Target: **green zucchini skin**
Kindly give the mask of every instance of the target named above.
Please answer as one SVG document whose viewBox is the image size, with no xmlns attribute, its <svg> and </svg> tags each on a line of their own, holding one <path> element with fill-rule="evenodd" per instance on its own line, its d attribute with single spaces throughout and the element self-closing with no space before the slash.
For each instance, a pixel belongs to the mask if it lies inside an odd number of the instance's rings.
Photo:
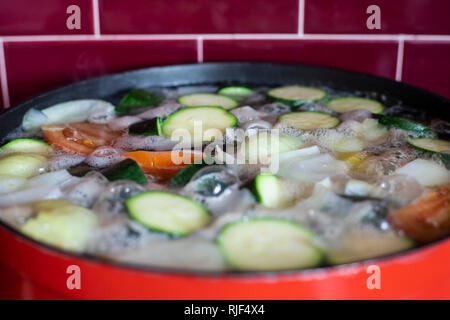
<svg viewBox="0 0 450 320">
<path fill-rule="evenodd" d="M 260 174 L 255 177 L 253 189 L 250 189 L 254 192 L 256 200 L 262 205 L 266 207 L 275 207 L 273 202 L 277 202 L 277 199 L 270 199 L 274 201 L 271 201 L 265 196 L 268 194 L 272 197 L 276 197 L 278 190 L 272 190 L 271 187 L 272 183 L 278 185 L 279 179 L 276 175 L 272 174 Z"/>
<path fill-rule="evenodd" d="M 408 140 L 408 144 L 417 149 L 426 152 L 438 155 L 445 164 L 450 162 L 450 148 L 450 142 L 445 140 L 429 138 L 413 138 Z M 448 146 L 448 148 L 444 148 L 444 145 Z M 444 150 L 449 152 L 443 152 Z"/>
<path fill-rule="evenodd" d="M 312 241 L 317 236 L 313 233 L 297 223 L 286 219 L 274 218 L 252 218 L 247 220 L 241 220 L 229 223 L 220 230 L 216 241 L 224 257 L 228 264 L 237 269 L 243 271 L 274 271 L 289 270 L 315 267 L 321 264 L 324 258 L 322 250 L 315 246 Z M 286 259 L 281 259 L 277 250 L 273 250 L 275 242 L 280 240 L 289 243 L 290 253 L 285 252 L 281 255 Z M 260 243 L 261 234 L 264 234 L 264 243 Z M 259 247 L 255 252 L 254 247 Z"/>
<path fill-rule="evenodd" d="M 419 123 L 409 120 L 388 115 L 384 115 L 379 119 L 379 123 L 388 127 L 392 127 L 396 128 L 415 133 L 418 136 L 422 137 L 426 137 L 432 135 L 433 131 L 427 127 Z"/>
<path fill-rule="evenodd" d="M 220 107 L 226 110 L 229 110 L 235 108 L 239 105 L 238 101 L 228 96 L 210 93 L 196 93 L 180 96 L 177 101 L 181 104 L 188 107 L 200 107 L 213 106 Z"/>
<path fill-rule="evenodd" d="M 38 174 L 46 168 L 47 158 L 42 155 L 36 154 L 31 154 L 22 153 L 18 154 L 14 154 L 5 156 L 0 159 L 0 175 L 5 175 L 9 176 L 25 178 L 29 178 L 33 176 Z"/>
<path fill-rule="evenodd" d="M 217 92 L 219 95 L 223 95 L 239 101 L 243 100 L 254 93 L 255 92 L 251 89 L 247 87 L 241 86 L 229 86 L 221 89 Z"/>
<path fill-rule="evenodd" d="M 161 131 L 162 119 L 159 117 L 155 118 L 154 118 L 146 120 L 133 124 L 129 126 L 129 134 L 134 135 L 141 135 L 145 136 L 156 135 L 161 135 Z"/>
<path fill-rule="evenodd" d="M 326 113 L 314 111 L 300 111 L 298 112 L 293 112 L 284 114 L 278 117 L 277 122 L 285 123 L 297 129 L 306 130 L 311 130 L 320 128 L 324 128 L 331 129 L 337 127 L 341 122 L 338 118 Z M 316 122 L 316 124 L 313 123 Z"/>
<path fill-rule="evenodd" d="M 126 202 L 126 207 L 131 217 L 135 220 L 151 230 L 167 234 L 175 237 L 184 236 L 190 233 L 203 228 L 210 222 L 211 215 L 207 209 L 200 204 L 187 197 L 172 193 L 163 191 L 146 191 L 128 199 Z"/>
<path fill-rule="evenodd" d="M 132 110 L 152 106 L 157 106 L 163 101 L 163 97 L 159 94 L 151 93 L 145 90 L 141 89 L 136 89 L 129 92 L 123 97 L 118 106 L 116 106 L 115 110 L 118 115 L 124 115 L 130 113 Z"/>
<path fill-rule="evenodd" d="M 195 138 L 193 128 L 193 121 L 201 121 L 203 125 L 202 142 L 205 141 L 203 135 L 207 129 L 219 129 L 224 135 L 226 128 L 237 127 L 238 121 L 236 116 L 221 107 L 213 106 L 205 106 L 201 107 L 190 107 L 181 109 L 171 114 L 162 122 L 161 129 L 162 134 L 169 139 L 174 131 L 180 129 L 185 129 L 190 133 L 191 139 Z M 219 126 L 211 127 L 206 126 L 210 119 L 214 119 L 216 123 L 220 122 Z M 216 120 L 220 118 L 220 121 Z"/>
<path fill-rule="evenodd" d="M 368 110 L 375 114 L 381 114 L 384 110 L 384 106 L 379 102 L 375 100 L 367 98 L 349 96 L 351 97 L 340 97 L 331 99 L 327 101 L 326 106 L 331 110 L 338 113 L 341 113 L 350 111 L 363 109 Z M 354 104 L 349 108 L 347 106 L 351 104 Z"/>
<path fill-rule="evenodd" d="M 53 153 L 53 149 L 50 145 L 43 141 L 35 139 L 27 138 L 19 138 L 21 139 L 16 139 L 9 142 L 0 147 L 1 149 L 12 152 L 21 153 L 30 153 L 49 154 Z"/>
<path fill-rule="evenodd" d="M 267 96 L 272 100 L 280 102 L 289 106 L 294 110 L 298 109 L 301 106 L 308 103 L 316 102 L 327 98 L 327 92 L 321 89 L 312 87 L 294 85 L 292 86 L 287 86 L 275 88 L 272 89 L 267 92 Z M 315 90 L 319 96 L 310 97 L 306 96 L 300 99 L 291 99 L 286 97 L 283 93 L 284 90 L 296 90 L 300 91 L 305 90 Z"/>
<path fill-rule="evenodd" d="M 123 180 L 124 179 L 130 180 L 140 184 L 147 184 L 148 181 L 144 173 L 139 166 L 134 160 L 130 159 L 126 159 L 118 163 L 112 167 L 103 170 L 102 173 L 109 181 Z"/>
</svg>

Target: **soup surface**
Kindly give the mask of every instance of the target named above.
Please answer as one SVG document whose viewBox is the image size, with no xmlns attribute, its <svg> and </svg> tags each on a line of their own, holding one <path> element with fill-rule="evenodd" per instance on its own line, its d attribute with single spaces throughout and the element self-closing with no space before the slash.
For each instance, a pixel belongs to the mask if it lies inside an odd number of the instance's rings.
<svg viewBox="0 0 450 320">
<path fill-rule="evenodd" d="M 442 119 L 428 119 L 425 112 L 407 108 L 399 101 L 374 93 L 336 91 L 331 88 L 294 85 L 276 87 L 206 86 L 135 89 L 120 97 L 103 100 L 82 99 L 64 102 L 41 110 L 31 109 L 25 114 L 21 126 L 4 138 L 0 150 L 0 220 L 35 240 L 72 252 L 84 253 L 108 260 L 147 266 L 199 271 L 271 271 L 294 270 L 347 263 L 396 253 L 448 236 L 450 232 L 450 124 Z"/>
</svg>

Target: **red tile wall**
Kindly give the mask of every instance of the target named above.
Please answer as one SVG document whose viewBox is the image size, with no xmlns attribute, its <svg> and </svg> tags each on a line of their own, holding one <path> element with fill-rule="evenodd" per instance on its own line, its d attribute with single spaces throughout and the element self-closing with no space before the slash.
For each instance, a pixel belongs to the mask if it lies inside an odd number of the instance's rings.
<svg viewBox="0 0 450 320">
<path fill-rule="evenodd" d="M 360 41 L 332 40 L 205 40 L 203 46 L 204 54 L 204 61 L 274 61 L 290 63 L 297 63 L 327 66 L 368 73 L 391 78 L 395 78 L 395 73 L 398 44 L 394 41 Z"/>
<path fill-rule="evenodd" d="M 250 1 L 236 0 L 217 1 L 207 0 L 151 0 L 133 0 L 133 5 L 126 1 L 120 0 L 99 0 L 100 10 L 102 17 L 100 22 L 102 33 L 109 34 L 177 34 L 201 33 L 205 34 L 228 33 L 296 33 L 298 25 L 298 0 L 285 0 L 281 1 L 265 0 Z"/>
<path fill-rule="evenodd" d="M 138 40 L 131 41 L 127 40 L 115 41 L 105 40 L 105 41 L 25 42 L 5 43 L 5 58 L 7 62 L 8 85 L 11 93 L 10 98 L 13 104 L 40 92 L 68 83 L 103 74 L 135 69 L 148 66 L 183 63 L 191 63 L 197 61 L 196 44 L 195 40 L 152 40 L 146 41 Z"/>
<path fill-rule="evenodd" d="M 33 95 L 60 85 L 101 74 L 155 65 L 197 62 L 241 60 L 302 63 L 334 67 L 370 73 L 418 85 L 450 98 L 450 62 L 450 20 L 447 16 L 450 11 L 450 0 L 376 0 L 257 0 L 253 1 L 239 0 L 151 0 L 124 1 L 120 0 L 24 0 L 0 1 L 0 41 L 4 44 L 0 51 L 0 82 L 4 95 L 0 99 L 0 108 L 16 104 Z M 381 30 L 369 30 L 366 26 L 367 6 L 377 4 L 381 11 Z M 78 5 L 81 11 L 81 30 L 68 30 L 66 25 L 68 5 Z"/>
<path fill-rule="evenodd" d="M 410 41 L 405 41 L 404 54 L 403 69 L 402 81 L 422 87 L 448 97 L 450 96 L 450 46 L 450 41 L 445 43 L 438 42 Z"/>
<path fill-rule="evenodd" d="M 369 16 L 366 12 L 367 8 L 371 5 L 376 5 L 380 8 L 381 26 L 380 30 L 375 29 L 370 31 L 370 33 L 392 34 L 450 34 L 450 24 L 448 21 L 448 16 L 450 12 L 450 0 L 444 0 L 348 0 L 311 0 L 305 2 L 305 32 L 312 33 L 332 33 L 365 34 L 369 32 L 366 26 L 366 21 Z"/>
<path fill-rule="evenodd" d="M 91 0 L 2 0 L 0 3 L 0 35 L 51 35 L 62 34 L 66 35 L 77 34 L 93 34 L 93 6 Z M 81 29 L 75 29 L 69 30 L 66 26 L 66 20 L 71 15 L 66 13 L 67 8 L 71 5 L 77 5 L 80 9 Z"/>
</svg>

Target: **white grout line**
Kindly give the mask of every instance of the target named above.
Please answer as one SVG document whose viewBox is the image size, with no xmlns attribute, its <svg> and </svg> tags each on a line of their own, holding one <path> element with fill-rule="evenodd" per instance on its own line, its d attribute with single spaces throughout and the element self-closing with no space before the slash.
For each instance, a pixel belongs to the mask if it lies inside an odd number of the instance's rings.
<svg viewBox="0 0 450 320">
<path fill-rule="evenodd" d="M 4 44 L 2 40 L 0 38 L 0 83 L 2 94 L 3 100 L 3 104 L 4 108 L 8 108 L 10 105 L 9 93 L 7 79 L 7 75 L 5 59 L 4 48 Z"/>
<path fill-rule="evenodd" d="M 403 62 L 404 54 L 404 39 L 402 38 L 400 38 L 398 42 L 397 60 L 396 65 L 396 71 L 395 80 L 397 81 L 401 81 L 402 79 Z"/>
<path fill-rule="evenodd" d="M 296 33 L 290 34 L 155 34 L 151 35 L 147 34 L 131 34 L 115 35 L 101 34 L 100 37 L 93 35 L 56 35 L 34 36 L 6 36 L 0 37 L 0 40 L 7 42 L 20 42 L 43 41 L 55 41 L 100 40 L 98 41 L 107 40 L 196 40 L 200 37 L 204 40 L 228 40 L 232 39 L 277 40 L 303 39 L 310 40 L 371 40 L 375 41 L 390 40 L 397 41 L 401 38 L 405 40 L 422 41 L 450 41 L 450 35 L 406 35 L 400 34 L 396 35 L 392 34 L 388 35 L 378 34 L 305 34 L 301 37 Z"/>
<path fill-rule="evenodd" d="M 298 36 L 301 37 L 304 35 L 304 22 L 305 0 L 299 0 L 298 7 Z"/>
<path fill-rule="evenodd" d="M 197 61 L 198 63 L 202 63 L 203 61 L 203 39 L 201 36 L 197 38 Z"/>
<path fill-rule="evenodd" d="M 93 14 L 94 32 L 94 36 L 97 38 L 101 37 L 100 36 L 100 22 L 99 7 L 98 0 L 92 0 Z"/>
</svg>

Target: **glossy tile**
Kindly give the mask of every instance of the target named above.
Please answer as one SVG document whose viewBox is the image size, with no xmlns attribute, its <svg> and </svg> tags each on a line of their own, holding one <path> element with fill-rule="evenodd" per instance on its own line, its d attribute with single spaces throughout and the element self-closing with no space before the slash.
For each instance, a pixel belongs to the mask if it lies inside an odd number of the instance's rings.
<svg viewBox="0 0 450 320">
<path fill-rule="evenodd" d="M 109 41 L 77 41 L 55 42 L 5 42 L 5 54 L 8 76 L 11 102 L 16 103 L 28 97 L 55 87 L 98 75 L 157 65 L 162 65 L 195 62 L 197 57 L 195 40 L 191 40 Z"/>
<path fill-rule="evenodd" d="M 205 40 L 203 44 L 204 50 L 204 61 L 261 61 L 278 62 L 299 63 L 332 67 L 368 73 L 393 78 L 395 77 L 397 46 L 396 41 L 353 41 L 331 40 Z"/>
<path fill-rule="evenodd" d="M 405 41 L 403 67 L 402 81 L 413 84 L 430 90 L 447 97 L 450 98 L 450 65 L 449 61 L 450 53 L 450 42 L 409 41 Z"/>
<path fill-rule="evenodd" d="M 37 1 L 23 0 L 6 0 L 0 2 L 0 35 L 60 35 L 83 34 L 93 34 L 93 13 L 91 0 L 41 0 Z M 72 5 L 79 6 L 80 12 L 80 29 L 68 29 L 66 23 L 68 18 L 72 15 L 73 10 L 68 15 L 67 8 Z"/>
<path fill-rule="evenodd" d="M 151 0 L 135 0 L 131 2 L 119 0 L 99 0 L 100 22 L 101 33 L 112 34 L 156 34 L 217 33 L 296 33 L 298 26 L 298 0 L 285 0 L 281 1 L 263 0 L 254 1 L 228 0 L 215 1 L 207 0 Z"/>
<path fill-rule="evenodd" d="M 450 12 L 450 0 L 435 0 L 431 1 L 419 0 L 379 0 L 375 1 L 371 0 L 305 0 L 305 22 L 304 27 L 305 33 L 340 33 L 395 34 L 399 33 L 408 34 L 450 34 L 450 22 L 448 15 Z M 381 30 L 375 29 L 369 30 L 366 25 L 366 21 L 370 15 L 365 12 L 370 5 L 378 5 L 380 12 Z"/>
</svg>

